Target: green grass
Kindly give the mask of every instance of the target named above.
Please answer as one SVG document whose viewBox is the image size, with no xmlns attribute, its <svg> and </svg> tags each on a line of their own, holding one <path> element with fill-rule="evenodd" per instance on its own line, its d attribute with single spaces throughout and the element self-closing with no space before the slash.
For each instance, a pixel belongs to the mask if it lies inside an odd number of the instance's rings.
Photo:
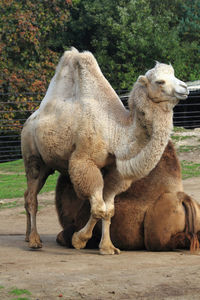
<svg viewBox="0 0 200 300">
<path fill-rule="evenodd" d="M 185 135 L 187 136 L 181 136 L 173 135 L 171 136 L 172 140 L 177 141 L 177 142 L 180 141 L 188 139 L 196 137 L 193 135 L 189 136 Z"/>
<path fill-rule="evenodd" d="M 13 201 L 11 202 L 0 204 L 0 209 L 7 208 L 13 208 L 19 206 L 21 206 L 16 202 L 18 201 Z"/>
<path fill-rule="evenodd" d="M 3 163 L 0 164 L 0 199 L 10 199 L 18 197 L 23 197 L 25 191 L 27 186 L 26 183 L 26 178 L 25 174 L 23 174 L 24 169 L 22 160 L 18 160 L 18 161 Z M 54 174 L 49 176 L 43 188 L 40 193 L 47 192 L 55 190 L 57 179 L 59 173 L 55 172 Z"/>
<path fill-rule="evenodd" d="M 177 148 L 179 149 L 176 151 L 181 152 L 189 152 L 193 151 L 200 150 L 200 145 L 193 146 L 187 145 L 183 145 Z"/>
<path fill-rule="evenodd" d="M 30 300 L 30 298 L 24 297 L 19 297 L 15 298 L 10 299 L 12 300 Z"/>
<path fill-rule="evenodd" d="M 13 288 L 9 293 L 16 296 L 27 295 L 31 295 L 31 292 L 27 291 L 29 290 L 23 289 Z"/>
<path fill-rule="evenodd" d="M 30 298 L 26 296 L 30 296 L 32 295 L 31 292 L 26 289 L 19 289 L 15 287 L 12 288 L 8 290 L 4 290 L 4 296 L 0 294 L 0 299 L 4 299 L 19 300 L 30 300 Z M 2 286 L 0 286 L 0 289 L 6 289 Z M 7 297 L 5 298 L 5 295 Z M 7 294 L 7 296 L 6 295 L 5 294 Z M 10 298 L 11 297 L 13 298 Z"/>
<path fill-rule="evenodd" d="M 23 174 L 24 170 L 23 161 L 21 160 L 10 162 L 0 164 L 0 176 L 0 199 L 10 199 L 19 197 L 23 197 L 25 191 L 27 186 L 26 183 L 26 179 L 25 174 Z M 200 176 L 200 164 L 196 164 L 191 162 L 182 161 L 182 173 L 183 179 Z M 40 193 L 54 191 L 59 173 L 55 171 L 55 174 L 49 176 L 46 183 Z M 178 150 L 180 152 L 188 152 L 196 150 L 200 150 L 200 145 L 196 146 L 181 145 Z M 18 206 L 18 202 L 14 201 L 13 202 L 2 204 L 1 203 L 0 208 L 10 208 Z M 179 138 L 183 139 L 192 137 L 191 136 L 177 137 L 175 136 L 173 137 L 176 141 Z"/>
<path fill-rule="evenodd" d="M 182 171 L 182 178 L 185 179 L 193 177 L 200 177 L 200 164 L 186 161 L 182 161 L 181 163 Z"/>
<path fill-rule="evenodd" d="M 10 172 L 19 173 L 23 173 L 25 172 L 24 167 L 23 161 L 21 158 L 20 160 L 12 161 L 13 162 L 0 163 L 0 173 L 1 171 L 4 172 Z"/>
<path fill-rule="evenodd" d="M 182 127 L 178 127 L 174 126 L 173 129 L 174 132 L 187 132 L 187 129 L 186 129 Z"/>
</svg>

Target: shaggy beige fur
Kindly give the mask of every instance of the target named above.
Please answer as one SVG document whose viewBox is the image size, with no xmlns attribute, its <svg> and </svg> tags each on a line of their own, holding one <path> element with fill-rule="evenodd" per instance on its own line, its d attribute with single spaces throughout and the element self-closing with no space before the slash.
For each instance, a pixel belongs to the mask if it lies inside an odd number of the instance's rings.
<svg viewBox="0 0 200 300">
<path fill-rule="evenodd" d="M 140 76 L 133 88 L 129 101 L 130 111 L 126 110 L 118 97 L 103 75 L 93 55 L 89 52 L 79 53 L 75 48 L 70 51 L 65 52 L 59 63 L 45 96 L 38 110 L 25 123 L 22 133 L 22 150 L 27 178 L 28 189 L 25 193 L 25 205 L 27 213 L 27 227 L 26 238 L 31 248 L 38 248 L 42 246 L 36 225 L 37 195 L 49 174 L 55 169 L 63 173 L 69 172 L 70 177 L 77 195 L 82 198 L 88 198 L 91 205 L 91 215 L 85 227 L 73 235 L 73 245 L 77 248 L 83 248 L 91 237 L 93 229 L 98 219 L 103 218 L 102 239 L 100 243 L 100 253 L 105 254 L 119 253 L 119 249 L 115 248 L 111 242 L 109 232 L 110 220 L 114 213 L 114 197 L 129 187 L 131 182 L 146 176 L 157 164 L 164 150 L 169 138 L 172 125 L 172 113 L 174 105 L 181 99 L 186 99 L 188 92 L 186 85 L 175 77 L 172 66 L 157 63 L 154 69 L 147 72 L 145 76 Z M 107 176 L 103 179 L 100 169 L 114 161 L 115 158 L 117 167 L 113 166 Z"/>
<path fill-rule="evenodd" d="M 180 248 L 189 248 L 194 251 L 199 249 L 200 229 L 200 205 L 189 196 L 183 192 L 180 164 L 177 157 L 172 143 L 169 142 L 157 166 L 152 170 L 148 176 L 132 184 L 130 188 L 125 192 L 116 197 L 115 202 L 115 214 L 112 219 L 111 228 L 111 238 L 115 245 L 121 249 L 126 250 L 134 250 L 145 249 L 153 251 L 170 250 Z M 74 232 L 80 230 L 88 220 L 90 208 L 87 200 L 81 207 L 80 205 L 81 201 L 76 195 L 69 177 L 61 175 L 58 180 L 56 190 L 56 206 L 60 223 L 64 230 L 57 235 L 57 242 L 63 246 L 72 247 L 71 240 Z M 97 247 L 101 237 L 101 224 L 98 223 L 94 229 L 94 233 L 92 239 L 87 243 L 87 247 Z"/>
</svg>

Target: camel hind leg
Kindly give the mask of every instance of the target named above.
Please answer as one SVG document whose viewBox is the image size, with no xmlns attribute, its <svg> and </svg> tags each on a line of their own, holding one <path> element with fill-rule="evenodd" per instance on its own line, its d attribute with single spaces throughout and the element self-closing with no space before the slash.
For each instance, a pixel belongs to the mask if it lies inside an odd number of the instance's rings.
<svg viewBox="0 0 200 300">
<path fill-rule="evenodd" d="M 115 166 L 112 166 L 108 171 L 104 179 L 104 200 L 106 204 L 106 215 L 104 219 L 102 221 L 102 235 L 101 240 L 99 245 L 100 251 L 100 253 L 104 255 L 111 254 L 120 254 L 120 250 L 114 246 L 111 240 L 110 235 L 110 231 L 111 219 L 114 215 L 114 202 L 115 196 L 127 190 L 130 186 L 132 182 L 131 180 L 127 179 L 123 179 L 122 177 L 117 170 Z"/>
<path fill-rule="evenodd" d="M 24 195 L 25 201 L 25 206 L 27 219 L 26 236 L 25 240 L 29 243 L 29 247 L 36 249 L 42 247 L 42 243 L 39 235 L 37 231 L 36 218 L 38 207 L 38 203 L 37 196 L 40 191 L 45 183 L 48 176 L 52 173 L 51 169 L 47 168 L 43 161 L 37 156 L 32 156 L 24 160 L 27 179 L 27 189 Z"/>
</svg>

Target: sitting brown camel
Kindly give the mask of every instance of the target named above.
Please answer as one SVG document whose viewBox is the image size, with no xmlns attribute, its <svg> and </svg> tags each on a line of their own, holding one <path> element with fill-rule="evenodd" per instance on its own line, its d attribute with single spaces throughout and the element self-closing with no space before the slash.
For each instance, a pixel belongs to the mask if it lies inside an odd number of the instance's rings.
<svg viewBox="0 0 200 300">
<path fill-rule="evenodd" d="M 170 250 L 178 248 L 189 248 L 193 251 L 199 248 L 200 228 L 200 205 L 185 193 L 183 191 L 180 164 L 176 155 L 174 147 L 171 140 L 167 146 L 160 161 L 154 170 L 145 178 L 133 183 L 129 189 L 115 198 L 115 214 L 112 220 L 110 229 L 111 238 L 115 245 L 121 249 L 128 250 L 144 249 L 156 251 L 166 250 Z M 69 178 L 69 177 L 61 175 L 58 180 L 56 191 L 56 206 L 60 223 L 64 230 L 57 235 L 57 242 L 64 246 L 71 247 L 72 234 L 84 226 L 89 217 L 89 205 L 87 201 L 83 204 L 81 200 L 77 197 Z M 97 247 L 101 237 L 101 226 L 97 222 L 92 239 L 87 243 L 87 247 Z"/>
<path fill-rule="evenodd" d="M 102 218 L 102 238 L 100 244 L 100 253 L 105 254 L 113 254 L 121 252 L 112 243 L 110 239 L 110 220 L 114 213 L 114 199 L 116 195 L 128 189 L 132 182 L 146 176 L 158 163 L 168 142 L 172 126 L 173 108 L 180 99 L 187 99 L 188 91 L 186 84 L 175 77 L 173 67 L 165 64 L 157 63 L 155 67 L 147 72 L 144 76 L 140 76 L 134 86 L 129 99 L 129 110 L 125 109 L 121 101 L 117 95 L 103 75 L 93 55 L 88 52 L 79 53 L 74 47 L 71 51 L 66 51 L 60 61 L 45 96 L 40 105 L 39 109 L 32 114 L 26 122 L 22 131 L 22 151 L 27 179 L 27 189 L 25 193 L 25 206 L 27 214 L 27 221 L 26 240 L 31 248 L 38 248 L 42 247 L 36 224 L 37 203 L 37 195 L 48 177 L 55 169 L 64 174 L 68 173 L 78 196 L 89 200 L 91 207 L 91 213 L 88 223 L 78 232 L 74 233 L 72 241 L 75 248 L 83 248 L 91 237 L 93 229 L 98 220 Z M 112 165 L 103 180 L 101 169 L 111 163 Z"/>
</svg>

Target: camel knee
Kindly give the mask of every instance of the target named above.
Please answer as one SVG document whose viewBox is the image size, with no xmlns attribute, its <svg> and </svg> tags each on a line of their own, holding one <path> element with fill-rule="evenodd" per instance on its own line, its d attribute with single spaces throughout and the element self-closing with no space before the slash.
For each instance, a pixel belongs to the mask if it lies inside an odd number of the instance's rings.
<svg viewBox="0 0 200 300">
<path fill-rule="evenodd" d="M 27 213 L 34 214 L 36 214 L 38 210 L 38 202 L 36 197 L 29 195 L 31 194 L 27 191 L 29 190 L 27 190 L 24 195 L 25 199 L 24 207 L 25 207 Z"/>
<path fill-rule="evenodd" d="M 105 219 L 109 219 L 113 217 L 115 212 L 115 210 L 114 203 L 106 203 L 106 215 Z"/>
<path fill-rule="evenodd" d="M 99 200 L 101 201 L 90 202 L 91 204 L 91 214 L 94 218 L 99 219 L 104 218 L 106 214 L 106 205 L 103 200 Z"/>
<path fill-rule="evenodd" d="M 24 157 L 25 169 L 27 176 L 27 178 L 37 179 L 39 177 L 40 171 L 42 164 L 43 164 L 41 160 L 38 156 L 34 155 L 33 155 L 25 159 Z"/>
</svg>

